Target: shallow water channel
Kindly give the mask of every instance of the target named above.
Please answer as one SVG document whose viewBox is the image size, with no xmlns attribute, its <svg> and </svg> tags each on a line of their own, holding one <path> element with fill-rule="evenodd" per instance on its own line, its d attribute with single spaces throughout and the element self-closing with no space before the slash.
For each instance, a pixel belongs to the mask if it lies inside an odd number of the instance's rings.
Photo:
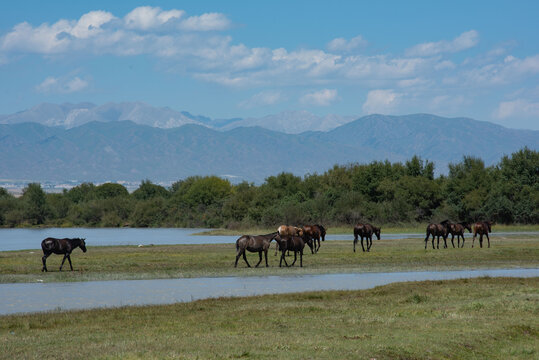
<svg viewBox="0 0 539 360">
<path fill-rule="evenodd" d="M 235 243 L 237 236 L 192 235 L 209 229 L 183 228 L 64 228 L 47 228 L 45 229 L 0 229 L 0 251 L 5 251 L 39 249 L 42 240 L 47 237 L 66 238 L 78 237 L 85 238 L 87 246 L 133 245 L 145 245 L 198 244 L 218 244 Z M 382 240 L 387 240 L 413 238 L 424 239 L 425 234 L 404 233 L 398 234 L 386 234 L 382 233 Z M 327 235 L 325 240 L 353 240 L 352 230 L 349 234 Z M 539 235 L 539 232 L 495 232 L 490 236 L 525 235 Z M 466 234 L 466 238 L 470 239 L 471 235 Z"/>
<path fill-rule="evenodd" d="M 396 282 L 434 280 L 444 280 L 487 276 L 496 277 L 539 277 L 539 269 L 486 269 L 482 270 L 415 272 L 373 273 L 337 274 L 290 276 L 236 277 L 173 279 L 107 281 L 56 283 L 30 283 L 0 284 L 0 315 L 17 313 L 80 309 L 134 305 L 167 304 L 192 301 L 204 298 L 246 296 L 328 290 L 354 290 L 365 289 Z"/>
</svg>

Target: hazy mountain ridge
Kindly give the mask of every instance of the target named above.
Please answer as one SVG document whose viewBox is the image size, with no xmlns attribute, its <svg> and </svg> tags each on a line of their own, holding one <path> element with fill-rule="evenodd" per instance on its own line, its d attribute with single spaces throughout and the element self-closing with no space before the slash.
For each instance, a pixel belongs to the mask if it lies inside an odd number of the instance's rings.
<svg viewBox="0 0 539 360">
<path fill-rule="evenodd" d="M 260 126 L 271 130 L 294 134 L 300 133 L 311 130 L 324 131 L 330 130 L 357 118 L 357 116 L 348 116 L 328 115 L 323 117 L 317 116 L 306 111 L 287 111 L 258 118 L 253 117 L 249 118 L 214 119 L 200 115 L 194 115 L 185 111 L 179 112 L 167 107 L 158 108 L 142 102 L 124 102 L 120 103 L 108 103 L 100 106 L 90 103 L 71 104 L 67 103 L 61 105 L 46 103 L 39 104 L 27 110 L 8 115 L 0 115 L 0 124 L 15 124 L 27 122 L 34 122 L 49 126 L 59 126 L 67 128 L 73 128 L 94 121 L 107 122 L 129 120 L 138 124 L 167 129 L 178 127 L 188 124 L 197 124 L 220 130 L 228 130 L 239 127 L 247 127 Z"/>
<path fill-rule="evenodd" d="M 401 116 L 368 115 L 327 132 L 311 131 L 293 135 L 257 127 L 241 127 L 226 131 L 219 131 L 197 124 L 188 124 L 181 127 L 166 129 L 136 124 L 132 121 L 92 122 L 72 128 L 50 127 L 34 123 L 0 125 L 0 178 L 47 180 L 77 179 L 87 181 L 126 180 L 141 180 L 147 178 L 157 181 L 181 179 L 191 175 L 206 175 L 213 174 L 260 182 L 268 176 L 284 171 L 300 175 L 317 172 L 322 173 L 334 165 L 355 162 L 363 163 L 377 160 L 404 161 L 415 154 L 436 163 L 437 172 L 447 172 L 447 163 L 460 161 L 463 155 L 472 155 L 484 159 L 487 165 L 495 163 L 505 154 L 509 154 L 525 146 L 535 149 L 539 147 L 539 131 L 508 129 L 494 124 L 463 118 L 449 119 L 426 114 Z"/>
</svg>

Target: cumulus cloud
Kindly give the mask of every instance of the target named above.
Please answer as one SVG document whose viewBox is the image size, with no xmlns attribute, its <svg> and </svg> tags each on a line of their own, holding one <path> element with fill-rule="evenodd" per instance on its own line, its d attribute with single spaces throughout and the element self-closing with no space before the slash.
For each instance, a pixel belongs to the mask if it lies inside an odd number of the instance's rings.
<svg viewBox="0 0 539 360">
<path fill-rule="evenodd" d="M 327 50 L 335 52 L 350 52 L 356 49 L 364 47 L 369 43 L 360 35 L 348 40 L 341 38 L 336 38 L 331 41 L 327 44 Z"/>
<path fill-rule="evenodd" d="M 474 30 L 471 30 L 463 33 L 451 41 L 441 40 L 443 41 L 423 43 L 416 45 L 406 50 L 406 55 L 411 56 L 418 56 L 422 57 L 427 56 L 431 56 L 443 53 L 454 53 L 474 47 L 479 42 L 479 36 L 478 32 Z"/>
<path fill-rule="evenodd" d="M 88 82 L 77 77 L 71 78 L 58 78 L 50 76 L 46 78 L 43 82 L 35 86 L 35 90 L 42 93 L 72 93 L 80 91 L 88 87 Z"/>
<path fill-rule="evenodd" d="M 307 105 L 324 106 L 328 106 L 336 100 L 337 100 L 337 90 L 333 89 L 322 89 L 322 90 L 306 94 L 300 98 L 300 103 Z"/>
<path fill-rule="evenodd" d="M 250 98 L 240 103 L 238 107 L 245 108 L 252 108 L 262 106 L 272 105 L 277 103 L 283 100 L 283 96 L 281 92 L 277 91 L 264 91 L 254 95 Z"/>
<path fill-rule="evenodd" d="M 539 119 L 539 102 L 532 102 L 525 99 L 516 99 L 516 100 L 500 102 L 497 109 L 495 110 L 493 115 L 497 118 L 500 119 L 514 118 L 518 117 L 525 118 L 535 118 Z"/>
<path fill-rule="evenodd" d="M 129 29 L 135 29 L 146 30 L 158 27 L 166 23 L 171 20 L 175 20 L 180 18 L 184 15 L 184 11 L 175 9 L 167 11 L 163 11 L 160 7 L 141 6 L 134 9 L 124 17 L 125 27 Z"/>
<path fill-rule="evenodd" d="M 216 13 L 206 13 L 199 16 L 191 16 L 181 23 L 181 28 L 185 30 L 198 31 L 224 30 L 229 28 L 231 24 L 229 20 L 224 14 Z"/>
<path fill-rule="evenodd" d="M 362 107 L 364 113 L 369 114 L 376 113 L 387 114 L 391 112 L 395 107 L 398 103 L 399 98 L 402 94 L 396 93 L 390 89 L 384 90 L 381 89 L 369 91 L 367 95 L 367 99 Z"/>
</svg>

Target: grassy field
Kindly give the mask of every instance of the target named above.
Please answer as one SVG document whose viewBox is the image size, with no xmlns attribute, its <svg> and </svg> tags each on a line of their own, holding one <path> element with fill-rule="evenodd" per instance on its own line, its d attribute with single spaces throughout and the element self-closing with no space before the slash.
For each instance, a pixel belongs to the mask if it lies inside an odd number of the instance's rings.
<svg viewBox="0 0 539 360">
<path fill-rule="evenodd" d="M 278 268 L 278 256 L 274 256 L 274 247 L 273 243 L 268 258 L 270 267 L 251 268 L 247 268 L 243 260 L 234 269 L 235 249 L 234 244 L 208 245 L 170 245 L 144 247 L 124 246 L 88 247 L 88 253 L 83 253 L 77 248 L 72 255 L 75 272 L 65 271 L 70 268 L 66 261 L 63 272 L 57 271 L 63 257 L 52 254 L 46 262 L 50 272 L 41 273 L 41 252 L 36 250 L 0 252 L 0 283 L 23 282 L 51 282 L 128 279 L 173 278 L 185 277 L 279 275 L 364 272 L 386 272 L 395 271 L 531 267 L 539 267 L 539 237 L 535 235 L 519 235 L 506 237 L 498 236 L 491 239 L 491 248 L 471 248 L 471 240 L 468 236 L 465 248 L 457 249 L 452 248 L 436 250 L 424 250 L 424 242 L 420 239 L 410 239 L 373 241 L 373 246 L 370 253 L 363 253 L 360 245 L 356 254 L 352 250 L 352 241 L 323 241 L 320 252 L 314 255 L 308 251 L 303 260 L 304 268 Z M 253 267 L 258 261 L 258 254 L 248 253 L 248 259 Z"/>
<path fill-rule="evenodd" d="M 530 359 L 539 357 L 539 279 L 480 278 L 478 279 L 394 284 L 363 291 L 338 291 L 237 298 L 222 298 L 163 306 L 131 307 L 67 312 L 0 316 L 0 358 L 5 359 L 157 359 L 309 359 Z"/>
<path fill-rule="evenodd" d="M 196 235 L 237 235 L 239 236 L 243 234 L 266 234 L 277 230 L 273 228 L 246 228 L 242 229 L 214 229 L 209 231 L 205 231 L 194 234 Z M 419 233 L 423 234 L 428 224 L 391 225 L 386 225 L 382 226 L 382 234 L 409 233 Z M 496 224 L 493 229 L 497 232 L 526 231 L 539 231 L 539 225 L 510 225 Z M 333 226 L 335 227 L 327 226 L 327 234 L 353 234 L 353 226 Z"/>
</svg>

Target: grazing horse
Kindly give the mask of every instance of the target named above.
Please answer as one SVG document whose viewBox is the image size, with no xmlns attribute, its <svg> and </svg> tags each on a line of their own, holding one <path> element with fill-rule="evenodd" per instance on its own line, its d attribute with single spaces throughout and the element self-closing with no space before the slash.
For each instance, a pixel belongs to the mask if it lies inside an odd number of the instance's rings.
<svg viewBox="0 0 539 360">
<path fill-rule="evenodd" d="M 462 237 L 462 247 L 464 247 L 465 238 L 464 237 L 464 233 L 466 229 L 471 233 L 472 232 L 471 225 L 472 224 L 466 223 L 461 223 L 463 222 L 455 224 L 450 224 L 449 227 L 449 233 L 452 235 L 451 242 L 454 248 L 454 240 L 455 234 L 457 237 L 457 248 L 460 248 L 460 237 Z"/>
<path fill-rule="evenodd" d="M 440 236 L 442 236 L 444 243 L 444 248 L 447 248 L 447 242 L 446 242 L 449 231 L 450 223 L 448 220 L 444 220 L 444 221 L 438 224 L 434 224 L 432 223 L 427 226 L 426 232 L 425 245 L 425 249 L 427 249 L 428 240 L 430 235 L 432 235 L 432 246 L 434 250 L 434 240 L 437 236 L 437 249 L 439 249 Z"/>
<path fill-rule="evenodd" d="M 250 235 L 244 235 L 237 239 L 236 243 L 236 247 L 237 253 L 234 267 L 237 267 L 238 261 L 241 255 L 243 255 L 243 258 L 246 263 L 248 267 L 251 267 L 247 260 L 246 255 L 246 250 L 252 252 L 259 252 L 259 261 L 254 267 L 258 267 L 262 260 L 262 253 L 263 251 L 265 256 L 266 268 L 268 265 L 267 253 L 273 239 L 278 235 L 278 231 L 270 234 L 254 236 Z"/>
<path fill-rule="evenodd" d="M 46 265 L 46 260 L 52 253 L 64 255 L 60 268 L 60 272 L 67 257 L 71 270 L 73 271 L 72 263 L 70 257 L 71 252 L 76 248 L 80 247 L 83 252 L 87 251 L 85 244 L 85 239 L 81 238 L 68 238 L 58 239 L 49 237 L 45 239 L 41 242 L 41 245 L 44 255 L 42 258 L 43 267 L 42 272 L 48 271 Z"/>
<path fill-rule="evenodd" d="M 313 246 L 313 241 L 309 238 L 306 242 L 303 237 L 297 236 L 289 236 L 284 238 L 279 236 L 278 242 L 281 250 L 281 257 L 279 265 L 280 268 L 282 265 L 282 261 L 284 261 L 287 267 L 294 265 L 297 259 L 297 253 L 300 252 L 300 267 L 302 267 L 302 261 L 303 251 L 306 243 L 312 250 Z M 285 258 L 285 252 L 288 250 L 294 252 L 294 260 L 292 264 L 288 265 Z"/>
<path fill-rule="evenodd" d="M 364 224 L 358 223 L 354 228 L 354 243 L 353 241 L 354 249 L 355 253 L 356 245 L 358 241 L 358 237 L 361 237 L 361 245 L 364 253 L 365 251 L 369 252 L 372 245 L 372 236 L 374 233 L 379 241 L 380 237 L 381 228 L 376 227 L 368 223 Z M 363 242 L 364 237 L 366 240 L 367 249 L 366 251 Z"/>
<path fill-rule="evenodd" d="M 484 235 L 486 235 L 488 242 L 488 248 L 490 248 L 490 245 L 489 232 L 492 232 L 491 228 L 492 222 L 490 221 L 485 221 L 481 222 L 476 222 L 473 226 L 474 229 L 474 233 L 472 243 L 472 249 L 474 246 L 475 239 L 478 233 L 480 235 L 479 242 L 481 248 L 482 248 L 483 236 Z"/>
<path fill-rule="evenodd" d="M 320 225 L 317 224 L 313 225 L 307 225 L 303 226 L 304 233 L 306 237 L 310 238 L 313 242 L 313 246 L 314 252 L 315 253 L 319 250 L 320 246 L 320 239 L 325 240 L 325 228 Z"/>
<path fill-rule="evenodd" d="M 303 229 L 298 227 L 292 226 L 282 225 L 278 227 L 277 231 L 280 237 L 282 238 L 286 238 L 292 236 L 299 236 L 303 238 L 304 238 L 305 234 Z M 274 256 L 275 255 L 276 256 L 279 249 L 280 249 L 278 241 Z"/>
</svg>

